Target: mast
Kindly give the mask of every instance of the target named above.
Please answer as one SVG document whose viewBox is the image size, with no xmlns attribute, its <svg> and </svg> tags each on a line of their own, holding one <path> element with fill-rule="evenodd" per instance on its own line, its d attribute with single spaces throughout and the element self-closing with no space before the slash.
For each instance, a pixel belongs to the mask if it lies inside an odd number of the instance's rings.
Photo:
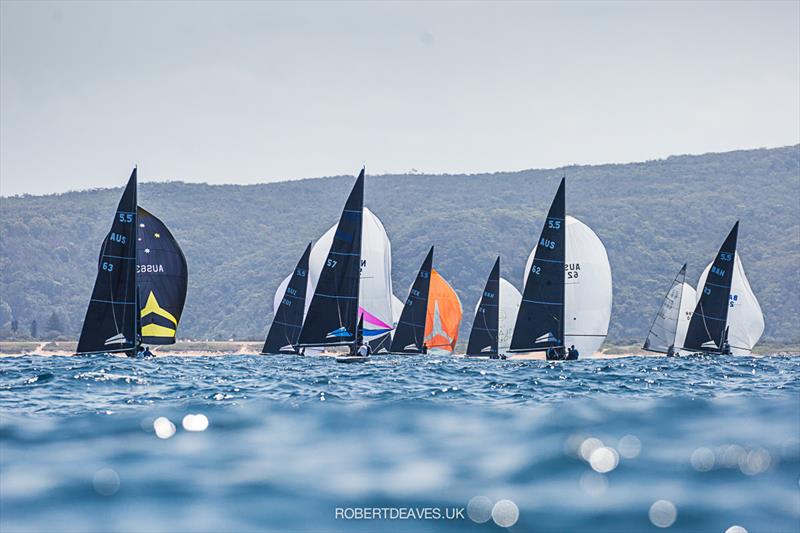
<svg viewBox="0 0 800 533">
<path fill-rule="evenodd" d="M 97 266 L 98 270 L 91 298 L 88 306 L 76 352 L 77 354 L 123 352 L 135 349 L 138 342 L 138 306 L 136 270 L 137 258 L 137 169 L 134 168 L 119 203 L 109 232 L 103 242 Z"/>
<path fill-rule="evenodd" d="M 543 351 L 553 348 L 563 348 L 565 344 L 564 333 L 564 290 L 566 237 L 565 204 L 565 178 L 562 178 L 544 224 L 531 267 L 527 275 L 527 279 L 509 350 L 511 352 Z"/>
<path fill-rule="evenodd" d="M 297 346 L 304 347 L 352 345 L 355 341 L 359 304 L 361 247 L 363 220 L 363 204 L 364 170 L 363 167 L 345 204 L 325 262 L 322 268 L 300 335 Z"/>
<path fill-rule="evenodd" d="M 309 243 L 297 264 L 287 285 L 279 306 L 275 309 L 274 316 L 261 353 L 266 354 L 274 354 L 283 351 L 296 352 L 294 347 L 297 343 L 302 327 L 309 272 L 309 260 L 312 244 Z"/>
<path fill-rule="evenodd" d="M 643 350 L 659 353 L 668 353 L 671 345 L 675 349 L 678 342 L 676 338 L 680 316 L 681 305 L 687 266 L 685 262 L 675 277 L 669 290 L 666 295 L 658 312 L 654 319 L 643 346 Z"/>
<path fill-rule="evenodd" d="M 424 260 L 413 283 L 397 324 L 390 350 L 393 353 L 421 353 L 424 342 L 431 275 L 434 248 L 432 245 Z"/>
<path fill-rule="evenodd" d="M 500 257 L 497 257 L 496 261 L 488 278 L 477 309 L 470 334 L 466 355 L 471 356 L 485 355 L 494 356 L 499 355 L 498 342 L 500 291 L 499 273 L 500 269 Z"/>
<path fill-rule="evenodd" d="M 720 352 L 725 340 L 728 315 L 730 294 L 735 263 L 739 221 L 737 221 L 726 238 L 712 264 L 688 327 L 684 345 L 685 349 L 711 352 Z"/>
</svg>

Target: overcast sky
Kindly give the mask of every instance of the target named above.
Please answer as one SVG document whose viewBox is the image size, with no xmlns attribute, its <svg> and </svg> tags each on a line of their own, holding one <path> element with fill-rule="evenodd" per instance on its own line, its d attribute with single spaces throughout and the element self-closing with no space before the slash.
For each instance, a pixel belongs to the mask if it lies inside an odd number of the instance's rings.
<svg viewBox="0 0 800 533">
<path fill-rule="evenodd" d="M 121 186 L 136 162 L 143 181 L 175 179 L 216 183 L 251 183 L 357 172 L 363 162 L 371 174 L 409 171 L 467 173 L 592 163 L 637 161 L 677 154 L 789 145 L 800 142 L 800 6 L 799 2 L 517 3 L 381 3 L 41 2 L 18 3 L 0 2 L 0 194 L 44 193 L 86 188 Z"/>
</svg>

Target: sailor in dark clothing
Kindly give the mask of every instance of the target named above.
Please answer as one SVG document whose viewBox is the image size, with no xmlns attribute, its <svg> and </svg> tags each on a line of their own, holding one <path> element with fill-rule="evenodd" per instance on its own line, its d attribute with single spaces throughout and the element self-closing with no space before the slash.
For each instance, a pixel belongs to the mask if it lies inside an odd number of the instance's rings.
<svg viewBox="0 0 800 533">
<path fill-rule="evenodd" d="M 579 352 L 578 351 L 575 347 L 574 345 L 571 345 L 568 351 L 567 359 L 572 360 L 577 360 L 579 356 Z"/>
<path fill-rule="evenodd" d="M 421 351 L 421 355 L 422 353 L 424 355 L 428 353 L 428 347 L 426 343 L 423 343 Z"/>
<path fill-rule="evenodd" d="M 675 351 L 674 344 L 672 344 L 668 347 L 667 356 L 667 357 L 671 357 L 675 356 Z"/>
<path fill-rule="evenodd" d="M 730 345 L 726 338 L 722 345 L 721 352 L 722 355 L 730 355 L 732 354 Z"/>
</svg>

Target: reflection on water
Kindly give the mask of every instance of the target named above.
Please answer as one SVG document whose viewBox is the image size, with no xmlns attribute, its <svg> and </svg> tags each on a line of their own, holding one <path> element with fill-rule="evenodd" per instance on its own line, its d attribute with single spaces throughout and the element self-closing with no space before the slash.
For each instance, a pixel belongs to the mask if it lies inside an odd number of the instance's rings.
<svg viewBox="0 0 800 533">
<path fill-rule="evenodd" d="M 555 531 L 643 531 L 664 528 L 683 531 L 797 531 L 800 523 L 800 358 L 628 358 L 567 363 L 467 361 L 448 358 L 387 357 L 362 365 L 339 365 L 327 358 L 225 356 L 221 357 L 161 358 L 147 362 L 105 357 L 0 357 L 0 528 L 4 531 L 265 531 L 473 531 Z M 363 509 L 388 509 L 366 519 L 351 518 Z"/>
</svg>

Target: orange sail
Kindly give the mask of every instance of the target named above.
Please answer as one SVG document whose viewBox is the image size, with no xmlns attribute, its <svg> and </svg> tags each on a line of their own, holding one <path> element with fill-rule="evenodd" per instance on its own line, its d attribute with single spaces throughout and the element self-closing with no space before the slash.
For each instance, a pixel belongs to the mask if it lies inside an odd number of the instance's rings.
<svg viewBox="0 0 800 533">
<path fill-rule="evenodd" d="M 425 342 L 428 348 L 436 351 L 450 353 L 454 351 L 458 338 L 459 329 L 462 316 L 462 308 L 459 298 L 448 282 L 433 268 L 431 274 L 425 331 Z"/>
</svg>

